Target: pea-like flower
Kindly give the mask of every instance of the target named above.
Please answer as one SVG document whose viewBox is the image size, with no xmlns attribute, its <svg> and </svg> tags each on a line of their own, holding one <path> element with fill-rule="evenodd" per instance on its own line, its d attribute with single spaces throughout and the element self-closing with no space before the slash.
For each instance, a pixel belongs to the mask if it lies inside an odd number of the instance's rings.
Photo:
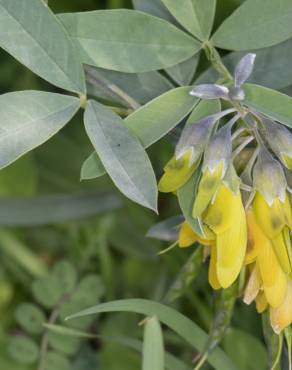
<svg viewBox="0 0 292 370">
<path fill-rule="evenodd" d="M 178 142 L 176 147 L 175 154 L 166 165 L 164 168 L 164 174 L 161 179 L 158 186 L 160 192 L 174 192 L 187 182 L 197 167 L 207 144 L 213 128 L 215 124 L 219 119 L 232 112 L 234 112 L 234 109 L 228 109 L 204 118 L 194 123 L 186 125 Z"/>
<path fill-rule="evenodd" d="M 280 263 L 271 240 L 269 239 L 260 226 L 253 210 L 249 209 L 247 213 L 248 227 L 248 247 L 246 257 L 246 262 L 249 266 L 250 273 L 248 282 L 245 291 L 244 299 L 245 303 L 249 304 L 256 299 L 256 306 L 259 313 L 264 311 L 269 307 L 271 324 L 277 335 L 286 327 L 292 323 L 292 312 L 291 308 L 292 302 L 292 282 Z"/>
<path fill-rule="evenodd" d="M 240 192 L 238 188 L 232 190 L 224 181 L 220 186 L 214 198 L 202 215 L 203 226 L 205 233 L 205 239 L 198 235 L 186 224 L 182 225 L 179 235 L 179 246 L 183 247 L 188 246 L 197 241 L 202 244 L 210 246 L 209 282 L 214 289 L 227 288 L 235 281 L 239 274 L 243 264 L 246 250 L 247 238 L 247 229 L 245 213 Z"/>
<path fill-rule="evenodd" d="M 291 257 L 291 242 L 289 233 L 292 227 L 292 215 L 289 197 L 286 190 L 287 185 L 284 172 L 279 162 L 275 160 L 265 148 L 261 148 L 257 162 L 254 169 L 254 186 L 256 193 L 253 202 L 253 209 L 257 222 L 265 235 L 271 242 L 278 259 L 285 273 L 291 274 L 292 270 Z"/>
</svg>

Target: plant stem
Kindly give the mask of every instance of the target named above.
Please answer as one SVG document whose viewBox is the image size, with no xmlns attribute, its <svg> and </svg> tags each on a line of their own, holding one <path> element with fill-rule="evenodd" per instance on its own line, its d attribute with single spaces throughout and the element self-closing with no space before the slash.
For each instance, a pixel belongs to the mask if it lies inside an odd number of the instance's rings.
<svg viewBox="0 0 292 370">
<path fill-rule="evenodd" d="M 39 364 L 37 370 L 44 370 L 45 368 L 46 355 L 47 355 L 49 344 L 49 330 L 46 328 L 41 341 L 40 351 L 39 360 Z M 51 324 L 49 325 L 55 324 L 55 323 L 59 316 L 60 311 L 62 306 L 70 297 L 67 293 L 67 295 L 62 296 L 59 302 L 56 306 L 54 310 L 52 312 L 49 318 L 48 324 Z"/>
<path fill-rule="evenodd" d="M 211 43 L 207 41 L 207 42 L 204 43 L 203 47 L 208 60 L 210 61 L 214 68 L 220 75 L 222 77 L 223 81 L 227 83 L 231 83 L 233 82 L 233 78 L 229 71 L 228 70 L 222 62 L 220 55 L 216 49 Z"/>
</svg>

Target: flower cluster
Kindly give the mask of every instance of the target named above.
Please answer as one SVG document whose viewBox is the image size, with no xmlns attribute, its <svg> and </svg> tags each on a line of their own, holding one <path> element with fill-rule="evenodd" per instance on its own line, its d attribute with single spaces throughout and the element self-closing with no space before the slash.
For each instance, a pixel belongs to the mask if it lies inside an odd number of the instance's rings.
<svg viewBox="0 0 292 370">
<path fill-rule="evenodd" d="M 233 284 L 241 273 L 245 274 L 246 282 L 243 297 L 245 303 L 249 304 L 255 300 L 258 312 L 262 312 L 269 308 L 271 325 L 276 333 L 280 333 L 283 329 L 292 323 L 292 254 L 290 232 L 292 228 L 292 215 L 289 197 L 289 188 L 286 178 L 292 168 L 292 136 L 289 130 L 271 118 L 248 108 L 245 104 L 244 84 L 252 72 L 255 54 L 247 54 L 238 64 L 235 70 L 233 85 L 228 87 L 215 84 L 198 85 L 193 88 L 190 94 L 203 99 L 223 99 L 226 109 L 193 123 L 186 124 L 177 143 L 174 155 L 166 165 L 159 186 L 160 192 L 175 192 L 191 181 L 196 170 L 199 174 L 199 182 L 193 184 L 195 196 L 192 208 L 192 217 L 200 222 L 201 228 L 201 235 L 185 221 L 180 226 L 178 241 L 179 247 L 187 247 L 197 242 L 204 245 L 210 257 L 209 270 L 209 282 L 214 289 L 227 288 Z"/>
</svg>

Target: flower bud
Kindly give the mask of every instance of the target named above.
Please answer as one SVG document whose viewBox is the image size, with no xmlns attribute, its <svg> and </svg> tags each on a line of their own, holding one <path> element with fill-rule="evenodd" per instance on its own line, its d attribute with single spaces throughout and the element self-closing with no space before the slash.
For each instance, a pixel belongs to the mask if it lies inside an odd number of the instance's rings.
<svg viewBox="0 0 292 370">
<path fill-rule="evenodd" d="M 287 128 L 280 124 L 276 123 L 269 119 L 263 117 L 262 120 L 264 124 L 264 134 L 267 141 L 271 148 L 274 152 L 288 169 L 292 170 L 292 134 Z"/>
<path fill-rule="evenodd" d="M 206 144 L 209 139 L 212 130 L 215 123 L 221 118 L 230 113 L 234 112 L 234 109 L 227 109 L 204 118 L 194 123 L 186 125 L 176 146 L 175 155 L 178 161 L 190 148 L 192 151 L 191 160 L 191 164 L 197 161 L 200 156 L 205 148 Z"/>
<path fill-rule="evenodd" d="M 273 200 L 278 199 L 282 202 L 285 202 L 287 184 L 284 172 L 282 167 L 278 161 L 273 158 L 266 148 L 262 147 L 260 150 L 257 161 L 254 167 L 253 174 L 253 178 L 254 186 L 255 190 L 259 192 L 264 198 L 269 206 L 273 205 Z"/>
<path fill-rule="evenodd" d="M 190 95 L 194 96 L 199 98 L 208 100 L 209 99 L 214 99 L 223 98 L 228 99 L 228 97 L 229 89 L 226 87 L 222 85 L 212 84 L 200 84 L 202 85 L 193 86 L 195 87 L 191 90 Z"/>
<path fill-rule="evenodd" d="M 252 72 L 253 71 L 256 54 L 251 53 L 247 53 L 243 58 L 241 58 L 237 65 L 235 69 L 234 78 L 235 82 L 234 83 L 235 87 L 241 87 L 242 84 L 248 79 Z"/>
</svg>

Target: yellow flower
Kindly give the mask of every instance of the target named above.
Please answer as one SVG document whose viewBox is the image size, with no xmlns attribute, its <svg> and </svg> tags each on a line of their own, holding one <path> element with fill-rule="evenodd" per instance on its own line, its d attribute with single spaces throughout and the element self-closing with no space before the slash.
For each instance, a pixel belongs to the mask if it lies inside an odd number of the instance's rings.
<svg viewBox="0 0 292 370">
<path fill-rule="evenodd" d="M 257 224 L 258 224 L 264 234 L 269 240 L 279 261 L 284 272 L 290 275 L 292 271 L 291 256 L 291 244 L 289 231 L 292 227 L 292 215 L 290 203 L 288 195 L 286 194 L 283 202 L 278 198 L 274 199 L 271 205 L 268 204 L 263 196 L 257 191 L 253 203 L 253 208 Z"/>
<path fill-rule="evenodd" d="M 194 232 L 190 225 L 185 221 L 180 226 L 178 242 L 179 247 L 183 248 L 188 247 L 192 245 L 196 242 L 197 242 L 203 245 L 208 246 L 212 244 L 213 239 L 211 234 L 209 231 L 209 239 L 207 238 L 203 238 Z"/>
<path fill-rule="evenodd" d="M 247 230 L 245 214 L 240 192 L 234 193 L 225 185 L 221 184 L 216 195 L 214 200 L 204 213 L 202 218 L 204 230 L 206 235 L 205 238 L 198 236 L 190 227 L 186 222 L 182 224 L 179 235 L 179 247 L 185 247 L 190 245 L 197 241 L 204 245 L 208 245 L 210 248 L 209 283 L 214 289 L 227 288 L 235 281 L 239 274 L 244 261 L 247 241 Z"/>
<path fill-rule="evenodd" d="M 268 303 L 271 307 L 277 307 L 283 302 L 287 288 L 287 277 L 282 268 L 275 253 L 271 240 L 266 236 L 258 224 L 253 210 L 249 210 L 247 214 L 249 238 L 248 239 L 248 250 L 246 260 L 250 263 L 255 261 L 255 268 L 254 266 L 256 277 L 253 277 L 258 280 L 261 288 L 264 292 Z"/>
<path fill-rule="evenodd" d="M 164 174 L 160 180 L 158 186 L 159 192 L 174 192 L 185 184 L 190 178 L 194 172 L 197 166 L 197 162 L 191 164 L 192 150 L 190 149 L 178 160 L 174 155 L 169 161 L 164 168 Z"/>
<path fill-rule="evenodd" d="M 263 230 L 258 221 L 254 209 L 247 212 L 248 228 L 248 247 L 246 257 L 246 262 L 250 267 L 250 273 L 248 282 L 245 289 L 244 302 L 249 304 L 256 298 L 256 308 L 260 314 L 269 307 L 271 325 L 274 331 L 278 334 L 286 327 L 292 323 L 292 284 L 290 279 L 285 272 L 275 251 L 275 247 L 273 242 Z M 267 224 L 271 221 L 266 219 L 261 222 Z M 275 237 L 274 233 L 268 233 L 270 237 Z M 281 229 L 277 235 L 282 232 Z M 266 217 L 265 213 L 262 217 Z"/>
<path fill-rule="evenodd" d="M 221 184 L 213 202 L 207 209 L 202 218 L 203 222 L 214 232 L 215 236 L 214 248 L 217 250 L 212 255 L 216 261 L 214 270 L 220 287 L 225 288 L 229 287 L 237 278 L 243 265 L 247 242 L 247 227 L 245 213 L 240 192 L 235 193 L 224 184 Z"/>
</svg>

